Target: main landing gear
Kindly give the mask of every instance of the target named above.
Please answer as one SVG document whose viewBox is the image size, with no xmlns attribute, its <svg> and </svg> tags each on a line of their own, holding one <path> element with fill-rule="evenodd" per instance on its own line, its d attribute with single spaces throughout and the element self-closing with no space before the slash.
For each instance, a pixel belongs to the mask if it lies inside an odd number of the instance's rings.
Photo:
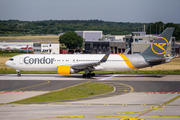
<svg viewBox="0 0 180 120">
<path fill-rule="evenodd" d="M 86 77 L 88 78 L 96 76 L 95 75 L 95 73 L 89 73 L 87 74 L 83 74 L 83 78 L 87 78 Z"/>
<path fill-rule="evenodd" d="M 93 72 L 89 69 L 91 68 L 88 68 L 84 70 L 85 74 L 83 74 L 83 78 L 87 78 L 85 77 L 90 78 L 95 76 L 95 73 L 90 73 Z"/>
<path fill-rule="evenodd" d="M 21 76 L 20 71 L 21 70 L 16 70 L 18 78 L 19 77 Z"/>
</svg>

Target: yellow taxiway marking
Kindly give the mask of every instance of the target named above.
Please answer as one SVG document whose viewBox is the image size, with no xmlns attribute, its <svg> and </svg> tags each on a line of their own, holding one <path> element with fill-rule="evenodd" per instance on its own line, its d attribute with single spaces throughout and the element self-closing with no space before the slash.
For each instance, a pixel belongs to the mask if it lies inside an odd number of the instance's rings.
<svg viewBox="0 0 180 120">
<path fill-rule="evenodd" d="M 163 106 L 152 106 L 148 108 L 152 109 L 165 109 L 167 107 Z"/>
<path fill-rule="evenodd" d="M 122 118 L 119 120 L 144 120 L 146 119 L 140 118 Z"/>
<path fill-rule="evenodd" d="M 120 113 L 115 113 L 118 114 L 138 114 L 143 112 L 122 112 Z"/>
<path fill-rule="evenodd" d="M 140 118 L 139 117 L 144 115 L 156 109 L 165 109 L 167 107 L 165 105 L 170 103 L 179 98 L 180 98 L 180 95 L 179 95 L 174 98 L 168 101 L 161 105 L 157 106 L 152 106 L 148 108 L 152 109 L 148 111 L 144 113 L 143 113 L 136 117 L 136 118 Z M 166 117 L 167 117 L 167 116 L 166 115 Z M 169 117 L 170 117 L 170 116 L 169 115 Z"/>
<path fill-rule="evenodd" d="M 133 87 L 126 84 L 120 83 L 117 84 L 123 85 L 130 88 L 131 89 L 129 93 L 133 92 L 134 90 L 134 88 Z M 125 92 L 125 94 L 126 94 L 126 93 Z"/>
<path fill-rule="evenodd" d="M 21 90 L 30 88 L 42 85 L 50 83 L 50 81 L 48 80 L 43 80 L 47 82 L 43 83 L 31 86 L 18 89 L 14 90 L 15 91 L 20 91 Z"/>
<path fill-rule="evenodd" d="M 177 99 L 180 98 L 180 95 L 179 95 L 174 98 L 164 103 L 163 105 L 165 105 L 172 102 Z"/>
</svg>

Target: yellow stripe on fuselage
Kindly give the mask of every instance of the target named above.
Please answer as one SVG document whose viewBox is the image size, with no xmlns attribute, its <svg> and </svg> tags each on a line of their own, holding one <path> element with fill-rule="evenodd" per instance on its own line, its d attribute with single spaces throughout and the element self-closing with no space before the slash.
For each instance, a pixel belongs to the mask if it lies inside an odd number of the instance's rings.
<svg viewBox="0 0 180 120">
<path fill-rule="evenodd" d="M 128 66 L 129 68 L 134 69 L 138 69 L 136 68 L 135 68 L 127 57 L 123 54 L 119 54 L 123 59 Z"/>
</svg>

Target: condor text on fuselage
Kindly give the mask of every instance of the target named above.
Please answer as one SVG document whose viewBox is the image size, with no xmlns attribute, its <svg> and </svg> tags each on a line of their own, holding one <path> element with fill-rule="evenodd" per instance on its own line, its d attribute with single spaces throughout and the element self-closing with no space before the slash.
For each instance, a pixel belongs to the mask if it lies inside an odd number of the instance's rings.
<svg viewBox="0 0 180 120">
<path fill-rule="evenodd" d="M 29 56 L 25 56 L 27 57 L 24 57 L 24 63 L 27 64 L 53 64 L 53 62 L 55 58 L 45 58 L 47 57 L 39 58 L 29 58 Z"/>
</svg>

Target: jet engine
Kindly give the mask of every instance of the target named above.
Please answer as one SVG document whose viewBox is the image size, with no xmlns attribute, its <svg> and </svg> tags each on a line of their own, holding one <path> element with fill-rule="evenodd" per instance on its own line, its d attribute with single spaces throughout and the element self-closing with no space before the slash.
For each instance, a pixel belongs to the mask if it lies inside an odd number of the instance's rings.
<svg viewBox="0 0 180 120">
<path fill-rule="evenodd" d="M 57 73 L 60 75 L 70 75 L 70 74 L 79 72 L 79 70 L 75 70 L 70 67 L 72 66 L 58 66 L 57 69 Z"/>
</svg>

